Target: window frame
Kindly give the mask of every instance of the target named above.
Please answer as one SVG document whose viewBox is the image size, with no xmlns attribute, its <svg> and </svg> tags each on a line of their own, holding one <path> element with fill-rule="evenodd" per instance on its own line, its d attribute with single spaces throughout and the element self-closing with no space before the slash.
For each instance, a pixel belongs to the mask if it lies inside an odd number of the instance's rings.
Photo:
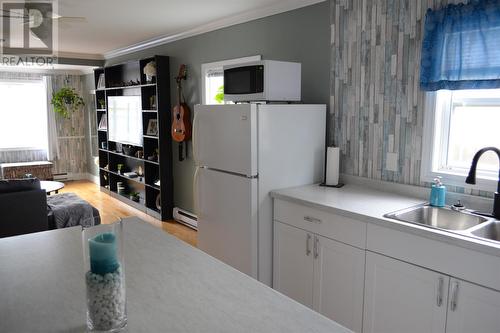
<svg viewBox="0 0 500 333">
<path fill-rule="evenodd" d="M 12 79 L 0 79 L 0 82 L 24 83 L 34 83 L 41 84 L 44 89 L 44 96 L 45 114 L 46 112 L 45 118 L 48 119 L 48 102 L 47 98 L 48 98 L 46 91 L 46 82 L 42 79 L 38 80 L 29 78 L 23 79 L 14 78 Z M 8 148 L 0 147 L 0 152 L 25 151 L 34 151 L 43 150 L 48 151 L 49 139 L 48 128 L 46 131 L 46 137 L 44 141 L 44 145 L 39 147 L 12 147 Z"/>
<path fill-rule="evenodd" d="M 469 170 L 459 169 L 446 169 L 441 167 L 446 164 L 447 155 L 441 152 L 448 152 L 450 124 L 452 108 L 451 105 L 451 98 L 442 104 L 442 109 L 439 111 L 437 91 L 432 92 L 426 92 L 425 100 L 422 149 L 421 170 L 421 181 L 432 182 L 435 177 L 441 177 L 444 184 L 463 188 L 479 190 L 491 192 L 495 192 L 497 188 L 498 178 L 498 172 L 491 173 L 477 172 L 476 181 L 476 185 L 465 184 L 465 179 Z M 486 102 L 481 105 L 489 105 Z M 475 102 L 474 105 L 479 105 Z M 440 131 L 435 130 L 440 128 Z"/>
<path fill-rule="evenodd" d="M 225 66 L 231 65 L 242 64 L 251 62 L 262 61 L 262 55 L 253 55 L 255 56 L 250 56 L 225 60 L 201 64 L 201 80 L 202 104 L 205 105 L 207 100 L 206 91 L 206 86 L 205 79 L 207 75 L 210 70 L 219 69 Z"/>
</svg>

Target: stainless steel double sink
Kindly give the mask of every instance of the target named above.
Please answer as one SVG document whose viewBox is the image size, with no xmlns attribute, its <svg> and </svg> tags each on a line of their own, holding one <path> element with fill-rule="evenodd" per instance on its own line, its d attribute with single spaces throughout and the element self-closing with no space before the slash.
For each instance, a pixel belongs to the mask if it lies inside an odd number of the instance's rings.
<svg viewBox="0 0 500 333">
<path fill-rule="evenodd" d="M 408 208 L 384 215 L 385 217 L 405 222 L 412 223 L 433 228 L 455 232 L 459 234 L 487 240 L 500 242 L 500 221 L 479 215 L 467 210 L 457 211 L 451 209 L 447 207 L 440 208 L 431 206 L 427 204 L 423 204 L 418 206 Z"/>
</svg>

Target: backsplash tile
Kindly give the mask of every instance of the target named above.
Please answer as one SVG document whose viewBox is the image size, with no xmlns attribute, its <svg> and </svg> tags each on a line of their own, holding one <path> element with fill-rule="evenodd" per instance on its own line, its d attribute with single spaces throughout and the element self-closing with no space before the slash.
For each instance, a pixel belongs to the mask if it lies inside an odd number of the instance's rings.
<svg viewBox="0 0 500 333">
<path fill-rule="evenodd" d="M 419 87 L 420 65 L 420 50 L 426 11 L 429 8 L 440 8 L 446 4 L 464 2 L 460 0 L 330 0 L 331 35 L 331 72 L 330 87 L 329 144 L 339 146 L 341 150 L 341 171 L 346 174 L 405 184 L 424 186 L 430 185 L 420 181 L 420 173 L 422 149 L 423 119 L 425 96 Z M 492 193 L 449 186 L 449 190 L 462 193 L 491 197 Z M 397 161 L 395 170 L 393 164 L 395 158 Z"/>
</svg>

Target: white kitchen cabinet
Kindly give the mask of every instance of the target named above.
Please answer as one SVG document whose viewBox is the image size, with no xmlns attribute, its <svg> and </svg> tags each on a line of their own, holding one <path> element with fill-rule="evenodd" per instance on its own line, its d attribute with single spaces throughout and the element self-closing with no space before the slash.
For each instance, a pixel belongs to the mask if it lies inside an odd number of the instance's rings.
<svg viewBox="0 0 500 333">
<path fill-rule="evenodd" d="M 500 331 L 500 292 L 496 291 L 467 282 L 452 278 L 451 280 L 446 333 L 494 333 Z"/>
<path fill-rule="evenodd" d="M 274 270 L 274 287 L 280 291 L 356 332 L 373 333 L 487 333 L 500 332 L 500 285 L 498 277 L 499 257 L 423 236 L 345 216 L 295 202 L 275 199 L 274 204 L 275 245 Z"/>
<path fill-rule="evenodd" d="M 314 266 L 313 305 L 314 309 L 327 317 L 356 332 L 362 332 L 363 302 L 364 270 L 365 268 L 365 251 L 327 238 L 315 235 L 314 240 L 313 252 L 316 258 Z"/>
<path fill-rule="evenodd" d="M 446 326 L 446 318 L 449 277 L 426 269 L 373 253 L 367 251 L 366 260 L 365 295 L 363 333 L 397 333 L 401 332 L 416 333 L 444 333 Z"/>
<path fill-rule="evenodd" d="M 301 229 L 290 226 L 283 223 L 274 222 L 274 263 L 273 288 L 295 300 L 311 308 L 313 304 L 313 270 L 314 260 L 312 251 L 313 241 L 313 235 Z"/>
<path fill-rule="evenodd" d="M 356 332 L 361 332 L 362 327 L 363 293 L 365 257 L 363 250 L 326 238 L 280 222 L 274 221 L 274 275 L 273 288 L 305 305 L 310 307 L 346 327 Z"/>
</svg>

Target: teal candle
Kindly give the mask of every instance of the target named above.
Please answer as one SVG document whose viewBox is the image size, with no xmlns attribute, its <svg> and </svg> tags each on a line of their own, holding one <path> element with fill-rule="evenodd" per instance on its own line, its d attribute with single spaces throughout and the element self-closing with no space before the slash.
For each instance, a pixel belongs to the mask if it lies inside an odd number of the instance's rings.
<svg viewBox="0 0 500 333">
<path fill-rule="evenodd" d="M 119 267 L 119 263 L 117 257 L 117 245 L 116 238 L 115 234 L 110 232 L 106 232 L 89 239 L 89 248 L 90 264 L 92 273 L 103 275 L 107 273 L 111 273 L 116 271 Z"/>
</svg>

